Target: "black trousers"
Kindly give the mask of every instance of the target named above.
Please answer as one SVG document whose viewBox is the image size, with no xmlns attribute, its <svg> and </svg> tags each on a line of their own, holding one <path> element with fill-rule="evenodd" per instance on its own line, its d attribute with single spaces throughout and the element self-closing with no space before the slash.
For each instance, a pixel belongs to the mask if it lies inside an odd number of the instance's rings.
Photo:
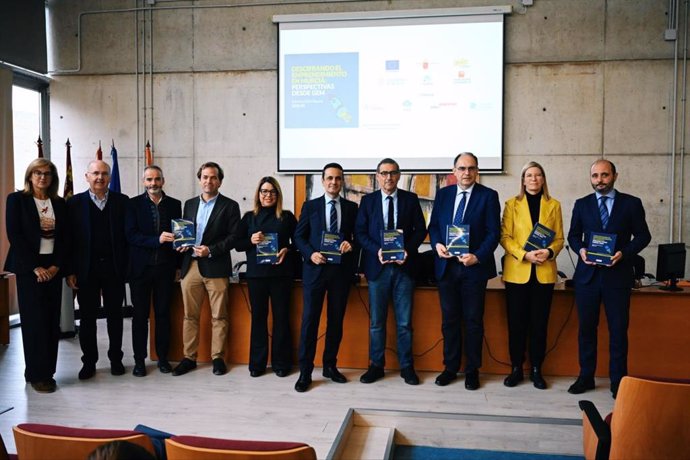
<svg viewBox="0 0 690 460">
<path fill-rule="evenodd" d="M 351 277 L 344 275 L 340 266 L 332 265 L 322 267 L 321 275 L 311 283 L 305 283 L 303 287 L 303 310 L 300 335 L 299 356 L 300 372 L 311 373 L 313 370 L 318 338 L 318 333 L 324 298 L 327 296 L 327 319 L 325 343 L 322 361 L 323 367 L 335 367 L 337 363 L 337 356 L 343 333 L 343 324 L 351 282 Z"/>
<path fill-rule="evenodd" d="M 38 283 L 35 274 L 17 275 L 16 279 L 25 365 L 24 377 L 27 382 L 38 382 L 51 379 L 56 371 L 56 367 L 60 334 L 60 317 L 62 294 L 62 277 L 58 276 L 47 282 Z M 40 256 L 41 266 L 47 267 L 51 265 L 52 256 Z"/>
<path fill-rule="evenodd" d="M 82 363 L 95 366 L 99 356 L 97 342 L 97 319 L 102 297 L 107 321 L 107 329 L 109 340 L 108 358 L 113 362 L 122 361 L 123 309 L 122 311 L 125 290 L 124 282 L 113 277 L 114 270 L 111 262 L 106 261 L 92 264 L 92 270 L 86 285 L 78 285 L 77 298 L 79 304 L 80 318 L 79 338 L 82 351 Z"/>
<path fill-rule="evenodd" d="M 444 339 L 444 367 L 451 372 L 458 372 L 462 358 L 463 344 L 466 358 L 465 372 L 475 372 L 481 367 L 482 355 L 484 303 L 487 281 L 468 277 L 466 268 L 460 264 L 451 260 L 448 265 L 443 277 L 438 283 L 439 294 L 442 314 L 442 331 Z M 463 323 L 464 325 L 464 342 L 463 339 Z"/>
<path fill-rule="evenodd" d="M 132 333 L 132 342 L 135 361 L 144 361 L 147 356 L 147 349 L 150 309 L 152 302 L 154 307 L 155 325 L 155 348 L 159 360 L 168 361 L 171 329 L 170 312 L 176 267 L 172 264 L 148 265 L 139 277 L 129 281 L 132 298 L 133 308 Z"/>
<path fill-rule="evenodd" d="M 292 344 L 290 330 L 290 318 L 289 311 L 293 281 L 289 278 L 248 278 L 249 297 L 251 306 L 251 324 L 249 370 L 264 371 L 267 365 L 269 351 L 268 324 L 269 298 L 272 312 L 272 327 L 271 362 L 273 370 L 290 370 L 292 366 Z"/>
<path fill-rule="evenodd" d="M 529 358 L 532 367 L 541 367 L 545 356 L 548 324 L 554 287 L 554 283 L 540 284 L 533 269 L 530 280 L 524 284 L 505 282 L 509 340 L 509 350 L 512 367 L 522 367 L 525 360 L 525 352 L 529 340 Z"/>
</svg>

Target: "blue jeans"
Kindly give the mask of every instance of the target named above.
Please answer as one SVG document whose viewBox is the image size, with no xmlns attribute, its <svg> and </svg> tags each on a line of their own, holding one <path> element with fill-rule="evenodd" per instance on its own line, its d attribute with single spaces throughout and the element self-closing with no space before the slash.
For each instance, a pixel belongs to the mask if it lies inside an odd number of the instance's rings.
<svg viewBox="0 0 690 460">
<path fill-rule="evenodd" d="M 388 307 L 388 303 L 392 297 L 397 333 L 397 351 L 398 359 L 401 369 L 413 366 L 412 347 L 412 329 L 411 325 L 412 299 L 414 284 L 414 279 L 396 264 L 385 264 L 379 276 L 374 280 L 368 280 L 370 311 L 370 364 L 383 368 L 385 363 L 386 327 Z"/>
</svg>

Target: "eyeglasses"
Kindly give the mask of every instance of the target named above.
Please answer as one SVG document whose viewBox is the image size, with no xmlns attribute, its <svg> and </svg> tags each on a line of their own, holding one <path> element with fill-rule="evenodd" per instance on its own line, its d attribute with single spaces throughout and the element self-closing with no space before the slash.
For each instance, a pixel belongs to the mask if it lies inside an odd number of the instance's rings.
<svg viewBox="0 0 690 460">
<path fill-rule="evenodd" d="M 32 172 L 35 177 L 41 177 L 48 178 L 52 177 L 52 172 L 48 171 L 42 172 L 44 171 L 40 171 L 36 170 Z"/>
<path fill-rule="evenodd" d="M 396 170 L 391 170 L 393 171 L 379 171 L 379 173 L 378 174 L 384 177 L 394 177 L 400 174 L 400 171 Z"/>
<path fill-rule="evenodd" d="M 262 196 L 276 196 L 278 195 L 278 191 L 275 189 L 260 189 L 260 191 L 259 191 Z"/>
<path fill-rule="evenodd" d="M 110 174 L 107 172 L 100 172 L 97 171 L 93 172 L 88 172 L 89 175 L 96 177 L 108 177 Z"/>
<path fill-rule="evenodd" d="M 467 171 L 468 172 L 472 173 L 477 172 L 478 168 L 479 167 L 473 166 L 468 167 L 462 166 L 458 166 L 457 168 L 456 166 L 456 170 L 463 173 Z"/>
</svg>

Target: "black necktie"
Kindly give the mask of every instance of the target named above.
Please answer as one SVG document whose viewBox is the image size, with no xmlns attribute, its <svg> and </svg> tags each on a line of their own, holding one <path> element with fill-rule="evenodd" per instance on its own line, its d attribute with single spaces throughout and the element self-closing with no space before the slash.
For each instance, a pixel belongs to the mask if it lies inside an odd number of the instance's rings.
<svg viewBox="0 0 690 460">
<path fill-rule="evenodd" d="M 330 206 L 330 221 L 329 232 L 332 233 L 337 233 L 338 229 L 337 213 L 336 208 L 336 200 L 332 200 L 329 202 Z"/>
<path fill-rule="evenodd" d="M 394 206 L 393 199 L 391 196 L 387 196 L 386 199 L 388 202 L 387 221 L 386 230 L 391 230 L 395 228 L 394 215 Z"/>
</svg>

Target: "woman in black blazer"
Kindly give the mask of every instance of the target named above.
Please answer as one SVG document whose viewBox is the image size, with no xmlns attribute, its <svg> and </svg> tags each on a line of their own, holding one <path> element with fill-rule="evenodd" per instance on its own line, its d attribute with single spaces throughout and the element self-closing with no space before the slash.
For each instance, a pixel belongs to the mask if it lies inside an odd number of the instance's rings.
<svg viewBox="0 0 690 460">
<path fill-rule="evenodd" d="M 7 233 L 10 244 L 5 270 L 15 273 L 19 306 L 25 363 L 25 378 L 37 392 L 54 392 L 57 384 L 53 378 L 56 368 L 60 330 L 59 326 L 62 292 L 62 279 L 66 269 L 66 261 L 68 252 L 65 226 L 67 221 L 65 201 L 57 195 L 59 179 L 55 165 L 47 159 L 39 158 L 30 163 L 26 170 L 23 190 L 12 193 L 7 197 L 6 214 Z"/>
<path fill-rule="evenodd" d="M 286 257 L 291 246 L 297 221 L 293 213 L 282 209 L 282 191 L 276 179 L 272 177 L 264 177 L 259 181 L 254 200 L 254 209 L 244 215 L 239 225 L 236 251 L 246 251 L 247 261 L 247 279 L 251 309 L 251 327 L 249 368 L 251 377 L 259 377 L 265 373 L 268 357 L 268 330 L 267 325 L 269 297 L 271 303 L 273 323 L 271 354 L 271 363 L 273 371 L 277 376 L 284 377 L 289 374 L 292 364 L 292 347 L 289 323 L 289 311 L 293 279 L 293 270 Z M 257 263 L 257 244 L 265 240 L 270 234 L 276 234 L 278 240 L 276 260 L 273 264 Z"/>
</svg>

